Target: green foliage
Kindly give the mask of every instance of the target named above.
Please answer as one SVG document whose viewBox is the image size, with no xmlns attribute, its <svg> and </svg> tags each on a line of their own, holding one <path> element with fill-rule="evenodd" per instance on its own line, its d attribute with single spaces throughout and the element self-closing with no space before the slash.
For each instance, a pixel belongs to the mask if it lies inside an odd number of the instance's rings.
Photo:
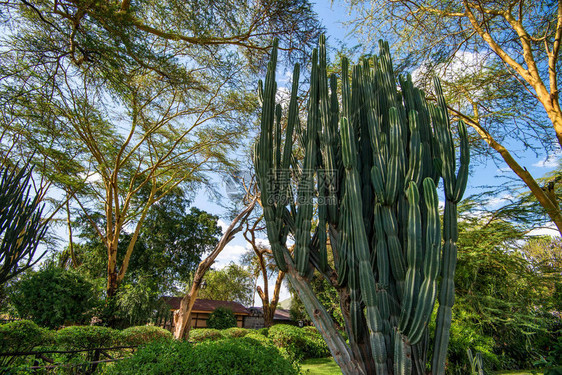
<svg viewBox="0 0 562 375">
<path fill-rule="evenodd" d="M 218 329 L 220 330 L 238 326 L 237 325 L 237 320 L 232 310 L 222 306 L 215 309 L 210 315 L 207 321 L 207 328 Z"/>
<path fill-rule="evenodd" d="M 199 342 L 207 340 L 219 340 L 224 338 L 222 331 L 217 329 L 207 328 L 201 328 L 197 329 L 190 329 L 189 340 L 195 342 Z"/>
<path fill-rule="evenodd" d="M 34 199 L 30 197 L 32 170 L 26 166 L 20 170 L 17 165 L 13 167 L 8 167 L 2 162 L 0 167 L 0 290 L 6 282 L 37 263 L 45 253 L 36 257 L 35 253 L 38 245 L 46 233 L 47 227 L 47 222 L 43 221 L 41 217 L 43 209 L 40 205 L 40 192 L 36 192 Z"/>
<path fill-rule="evenodd" d="M 48 329 L 40 328 L 35 322 L 28 320 L 17 320 L 19 321 L 9 322 L 4 324 L 0 324 L 0 352 L 14 352 L 30 350 L 34 347 L 42 343 L 50 341 L 54 338 Z"/>
<path fill-rule="evenodd" d="M 245 267 L 231 262 L 229 265 L 219 270 L 210 270 L 205 275 L 205 279 L 207 284 L 206 288 L 199 291 L 199 298 L 202 298 L 225 301 L 235 301 L 247 306 L 251 304 L 254 291 L 254 279 L 252 273 Z"/>
<path fill-rule="evenodd" d="M 265 327 L 263 328 L 259 328 L 261 329 L 256 330 L 256 332 L 266 337 L 270 336 L 269 335 L 269 328 Z"/>
<path fill-rule="evenodd" d="M 202 374 L 229 375 L 233 374 L 244 375 L 261 375 L 265 374 L 295 375 L 299 372 L 289 361 L 281 356 L 276 348 L 268 345 L 263 345 L 259 342 L 250 338 L 241 338 L 237 339 L 226 339 L 218 341 L 207 341 L 194 345 L 180 341 L 154 342 L 140 349 L 130 358 L 119 362 L 108 372 L 112 374 L 137 374 L 141 373 L 160 374 Z"/>
<path fill-rule="evenodd" d="M 149 325 L 143 326 L 136 326 L 127 328 L 121 331 L 121 338 L 122 342 L 126 345 L 143 345 L 151 342 L 157 340 L 168 340 L 173 338 L 171 332 L 163 328 Z"/>
<path fill-rule="evenodd" d="M 56 186 L 67 195 L 59 194 L 61 200 L 71 199 L 69 214 L 73 220 L 77 210 L 102 212 L 108 225 L 95 230 L 106 249 L 107 295 L 113 298 L 126 271 L 128 259 L 117 244 L 122 234 L 140 229 L 148 209 L 176 187 L 191 189 L 200 183 L 208 182 L 208 172 L 231 168 L 234 164 L 228 152 L 237 148 L 256 109 L 255 96 L 248 77 L 260 71 L 272 37 L 279 36 L 301 59 L 306 57 L 305 47 L 318 31 L 319 25 L 307 0 L 260 3 L 203 1 L 191 2 L 166 1 L 155 3 L 151 1 L 123 2 L 123 10 L 115 3 L 71 4 L 59 13 L 56 1 L 22 4 L 11 0 L 2 3 L 2 58 L 0 62 L 0 106 L 7 109 L 0 117 L 3 150 L 11 150 L 10 160 L 15 162 L 33 155 L 32 163 L 45 185 Z M 131 251 L 136 238 L 133 234 L 131 238 Z"/>
<path fill-rule="evenodd" d="M 22 320 L 11 322 L 4 324 L 0 324 L 0 353 L 9 353 L 30 351 L 37 346 L 42 345 L 48 345 L 53 339 L 53 333 L 47 329 L 41 328 L 34 322 L 27 320 Z M 4 373 L 1 369 L 14 366 L 23 362 L 23 358 L 15 356 L 0 356 L 0 373 Z"/>
<path fill-rule="evenodd" d="M 496 343 L 492 337 L 484 335 L 473 325 L 468 322 L 458 315 L 454 315 L 451 327 L 448 354 L 447 358 L 449 371 L 453 374 L 465 374 L 470 372 L 471 367 L 467 355 L 467 349 L 471 348 L 474 352 L 481 353 L 484 363 L 484 367 L 489 369 L 498 368 L 502 363 L 500 357 L 495 353 Z"/>
<path fill-rule="evenodd" d="M 253 330 L 244 337 L 251 339 L 250 338 L 260 342 L 264 345 L 270 345 L 276 347 L 272 340 L 260 333 L 256 332 L 256 330 Z M 284 357 L 289 358 L 290 358 L 286 351 L 281 348 L 278 348 L 281 352 Z"/>
<path fill-rule="evenodd" d="M 175 294 L 187 284 L 203 253 L 211 250 L 216 244 L 220 229 L 217 224 L 218 217 L 193 207 L 189 209 L 190 202 L 182 190 L 176 189 L 163 197 L 158 204 L 151 207 L 144 222 L 131 257 L 127 273 L 111 306 L 107 306 L 102 318 L 113 320 L 113 326 L 117 328 L 147 323 L 153 316 L 153 312 L 160 309 L 160 297 L 164 294 Z M 79 270 L 105 287 L 107 250 L 89 221 L 85 216 L 76 223 L 83 243 L 74 244 L 75 256 L 80 266 Z M 118 244 L 118 261 L 121 262 L 132 237 L 131 233 L 123 233 Z M 68 251 L 59 256 L 59 264 L 69 265 L 70 259 Z M 101 214 L 91 214 L 99 227 L 106 224 Z"/>
<path fill-rule="evenodd" d="M 243 328 L 233 327 L 226 329 L 222 331 L 223 336 L 226 338 L 237 338 L 244 337 L 249 334 L 251 330 Z"/>
<path fill-rule="evenodd" d="M 29 318 L 41 326 L 52 328 L 56 328 L 68 323 L 80 323 L 89 322 L 92 310 L 96 303 L 96 294 L 91 283 L 78 273 L 51 267 L 46 269 L 31 273 L 22 279 L 16 286 L 11 300 L 21 318 Z"/>
<path fill-rule="evenodd" d="M 57 331 L 55 340 L 58 346 L 69 350 L 76 349 L 86 349 L 113 346 L 121 343 L 121 332 L 107 327 L 97 326 L 70 326 Z"/>
<path fill-rule="evenodd" d="M 268 337 L 277 347 L 284 348 L 289 354 L 292 359 L 299 361 L 308 358 L 320 358 L 328 356 L 330 354 L 327 346 L 323 338 L 317 331 L 307 330 L 290 325 L 278 324 L 269 328 L 269 333 Z"/>
<path fill-rule="evenodd" d="M 559 276 L 554 275 L 552 267 L 556 252 L 547 255 L 548 249 L 541 249 L 542 245 L 553 245 L 557 242 L 544 242 L 544 239 L 526 238 L 524 230 L 507 221 L 500 211 L 490 218 L 474 214 L 473 209 L 477 209 L 472 201 L 467 201 L 460 210 L 463 217 L 459 224 L 459 259 L 455 279 L 457 297 L 453 309 L 454 319 L 452 325 L 451 350 L 448 357 L 451 365 L 466 368 L 464 353 L 468 347 L 483 354 L 486 369 L 505 369 L 528 368 L 538 359 L 546 356 L 556 337 L 555 331 L 561 322 L 550 313 L 556 304 L 556 287 Z"/>
</svg>

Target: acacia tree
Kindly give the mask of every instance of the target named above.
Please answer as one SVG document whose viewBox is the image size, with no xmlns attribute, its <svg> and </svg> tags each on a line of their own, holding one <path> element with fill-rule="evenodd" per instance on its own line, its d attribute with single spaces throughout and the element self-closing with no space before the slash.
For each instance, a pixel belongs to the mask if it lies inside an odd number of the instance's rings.
<svg viewBox="0 0 562 375">
<path fill-rule="evenodd" d="M 542 186 L 517 157 L 516 150 L 523 148 L 552 151 L 562 144 L 562 113 L 559 96 L 560 45 L 562 38 L 562 1 L 535 1 L 515 0 L 500 2 L 495 1 L 409 0 L 346 0 L 355 15 L 352 23 L 355 30 L 370 38 L 379 33 L 392 42 L 402 57 L 399 62 L 404 67 L 416 67 L 419 81 L 426 81 L 437 73 L 443 78 L 449 109 L 455 116 L 461 118 L 475 130 L 474 136 L 488 146 L 496 156 L 500 157 L 531 191 L 557 229 L 562 233 L 562 213 L 555 190 L 561 179 L 557 177 L 551 179 Z M 485 147 L 482 151 L 486 154 L 490 151 Z"/>
<path fill-rule="evenodd" d="M 133 249 L 150 207 L 179 186 L 187 188 L 197 182 L 205 182 L 205 172 L 221 170 L 230 165 L 227 155 L 237 144 L 255 106 L 245 80 L 261 68 L 263 56 L 273 37 L 278 36 L 284 41 L 284 48 L 302 58 L 310 37 L 316 34 L 319 27 L 307 0 L 222 2 L 209 1 L 125 2 L 86 3 L 75 1 L 3 2 L 1 14 L 3 31 L 0 74 L 1 125 L 7 135 L 2 138 L 2 150 L 9 150 L 15 159 L 34 152 L 36 171 L 66 192 L 66 198 L 85 214 L 96 208 L 104 212 L 104 227 L 90 221 L 107 250 L 107 296 L 114 296 L 126 273 Z M 127 228 L 132 235 L 123 257 L 118 257 L 119 235 Z M 139 200 L 141 191 L 149 191 Z"/>
</svg>

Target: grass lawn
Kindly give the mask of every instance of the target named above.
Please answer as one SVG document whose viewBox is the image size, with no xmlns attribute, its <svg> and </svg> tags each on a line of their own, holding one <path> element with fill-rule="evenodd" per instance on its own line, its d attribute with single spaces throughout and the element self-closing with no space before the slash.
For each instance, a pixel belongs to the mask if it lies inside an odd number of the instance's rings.
<svg viewBox="0 0 562 375">
<path fill-rule="evenodd" d="M 301 364 L 302 373 L 306 375 L 341 375 L 342 373 L 337 365 L 331 356 L 330 358 L 310 359 L 304 360 Z M 516 371 L 502 371 L 494 373 L 500 375 L 541 375 L 544 373 L 540 370 L 535 370 L 533 373 L 529 370 L 518 370 Z"/>
<path fill-rule="evenodd" d="M 341 375 L 342 373 L 339 367 L 335 362 L 333 358 L 329 357 L 330 358 L 324 358 L 310 359 L 304 360 L 301 364 L 301 369 L 303 374 L 310 375 Z"/>
</svg>

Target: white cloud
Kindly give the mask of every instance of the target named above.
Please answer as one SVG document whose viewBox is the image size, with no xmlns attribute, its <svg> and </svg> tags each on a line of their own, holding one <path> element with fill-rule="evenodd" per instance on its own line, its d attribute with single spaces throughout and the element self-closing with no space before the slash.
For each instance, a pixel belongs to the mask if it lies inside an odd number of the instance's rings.
<svg viewBox="0 0 562 375">
<path fill-rule="evenodd" d="M 269 248 L 270 246 L 269 240 L 266 238 L 256 238 L 256 245 L 264 247 Z"/>
<path fill-rule="evenodd" d="M 533 164 L 534 167 L 543 168 L 554 168 L 558 166 L 561 153 L 558 149 L 555 153 L 549 155 L 546 159 L 539 161 Z"/>
<path fill-rule="evenodd" d="M 92 183 L 101 182 L 102 180 L 102 175 L 96 172 L 92 172 L 94 173 L 85 174 L 87 173 L 81 173 L 80 172 L 79 177 L 85 180 L 83 181 L 87 183 Z"/>
<path fill-rule="evenodd" d="M 512 169 L 510 167 L 506 166 L 504 167 L 498 168 L 496 171 L 497 173 L 502 174 L 508 173 L 512 172 Z"/>
<path fill-rule="evenodd" d="M 550 223 L 546 225 L 546 226 L 534 229 L 527 234 L 529 236 L 537 236 L 548 235 L 554 237 L 560 237 L 560 233 L 554 223 Z"/>
<path fill-rule="evenodd" d="M 487 209 L 494 208 L 498 207 L 511 202 L 514 198 L 513 194 L 506 193 L 505 194 L 488 199 L 485 204 L 487 207 Z"/>
<path fill-rule="evenodd" d="M 239 245 L 226 245 L 225 247 L 215 260 L 213 267 L 217 269 L 220 269 L 226 266 L 232 262 L 240 264 L 240 257 L 247 251 L 247 247 Z"/>
<path fill-rule="evenodd" d="M 223 235 L 230 224 L 219 218 L 217 221 L 218 226 L 222 229 L 222 230 Z"/>
</svg>

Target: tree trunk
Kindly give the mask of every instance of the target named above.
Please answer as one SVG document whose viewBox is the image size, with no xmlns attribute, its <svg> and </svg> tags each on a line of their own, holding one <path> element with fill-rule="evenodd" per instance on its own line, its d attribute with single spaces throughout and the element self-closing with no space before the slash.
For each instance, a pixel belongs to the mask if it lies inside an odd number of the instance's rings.
<svg viewBox="0 0 562 375">
<path fill-rule="evenodd" d="M 269 304 L 263 306 L 264 327 L 268 328 L 272 326 L 273 324 L 276 307 Z"/>
<path fill-rule="evenodd" d="M 334 359 L 342 371 L 343 375 L 367 375 L 368 373 L 365 369 L 364 364 L 361 358 L 356 358 L 349 349 L 344 339 L 339 332 L 331 317 L 324 307 L 318 300 L 313 292 L 309 283 L 306 279 L 299 275 L 290 256 L 287 251 L 285 258 L 287 265 L 287 276 L 289 281 L 302 301 L 307 312 L 316 327 L 323 337 Z"/>
<path fill-rule="evenodd" d="M 191 312 L 196 299 L 202 281 L 205 274 L 212 265 L 217 257 L 224 248 L 234 237 L 236 233 L 240 231 L 244 222 L 255 206 L 258 197 L 255 197 L 233 220 L 210 255 L 199 264 L 195 273 L 194 280 L 188 293 L 182 299 L 180 303 L 180 307 L 174 316 L 174 329 L 173 334 L 176 339 L 188 338 L 190 328 L 188 324 L 190 320 Z"/>
</svg>

